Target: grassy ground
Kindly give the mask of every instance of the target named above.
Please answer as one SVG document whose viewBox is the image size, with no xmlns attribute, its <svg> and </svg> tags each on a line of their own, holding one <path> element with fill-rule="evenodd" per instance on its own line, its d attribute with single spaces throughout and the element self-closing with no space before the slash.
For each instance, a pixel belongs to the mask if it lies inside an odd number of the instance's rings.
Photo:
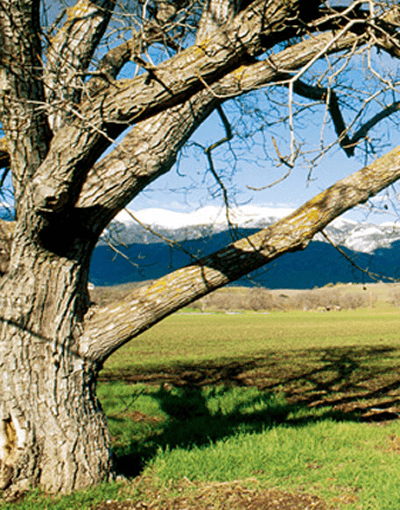
<svg viewBox="0 0 400 510">
<path fill-rule="evenodd" d="M 37 493 L 9 508 L 29 510 L 44 509 L 89 509 L 108 510 L 141 508 L 164 509 L 288 509 L 392 509 L 400 507 L 399 478 L 400 474 L 400 383 L 398 372 L 400 353 L 399 310 L 388 306 L 385 293 L 382 289 L 376 308 L 324 313 L 291 311 L 265 314 L 178 314 L 164 321 L 113 355 L 102 371 L 98 393 L 108 416 L 119 469 L 129 480 L 65 498 L 49 500 Z"/>
</svg>

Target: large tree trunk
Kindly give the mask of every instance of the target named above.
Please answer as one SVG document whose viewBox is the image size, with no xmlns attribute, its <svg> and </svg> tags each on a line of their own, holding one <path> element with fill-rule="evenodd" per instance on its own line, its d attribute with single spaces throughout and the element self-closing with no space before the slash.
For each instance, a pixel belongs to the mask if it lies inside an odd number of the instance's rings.
<svg viewBox="0 0 400 510">
<path fill-rule="evenodd" d="M 52 491 L 66 491 L 90 486 L 108 478 L 111 469 L 110 442 L 106 421 L 96 396 L 95 387 L 97 368 L 96 364 L 75 354 L 83 316 L 87 308 L 87 255 L 91 249 L 90 245 L 80 247 L 85 256 L 78 260 L 53 253 L 21 237 L 14 247 L 8 273 L 1 284 L 0 385 L 0 457 L 1 465 L 0 488 L 5 490 L 9 485 L 14 492 L 39 484 Z"/>
</svg>

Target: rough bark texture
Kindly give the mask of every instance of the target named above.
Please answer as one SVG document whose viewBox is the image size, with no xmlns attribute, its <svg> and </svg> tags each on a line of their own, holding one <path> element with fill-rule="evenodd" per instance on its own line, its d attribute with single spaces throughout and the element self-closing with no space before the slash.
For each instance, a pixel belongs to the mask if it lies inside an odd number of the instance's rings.
<svg viewBox="0 0 400 510">
<path fill-rule="evenodd" d="M 95 395 L 97 364 L 76 355 L 82 328 L 82 319 L 88 307 L 87 280 L 88 254 L 91 250 L 91 243 L 75 240 L 75 255 L 59 256 L 54 251 L 40 248 L 25 236 L 15 232 L 19 240 L 14 246 L 7 273 L 1 282 L 0 387 L 0 460 L 1 464 L 0 487 L 5 490 L 11 483 L 14 490 L 25 490 L 32 485 L 39 484 L 52 491 L 65 491 L 89 486 L 107 478 L 111 471 L 110 443 L 106 422 Z M 52 239 L 43 239 L 43 244 L 52 245 Z"/>
<path fill-rule="evenodd" d="M 304 248 L 315 233 L 343 212 L 400 178 L 399 149 L 332 187 L 281 222 L 137 291 L 124 303 L 101 310 L 90 310 L 87 289 L 89 263 L 93 248 L 107 223 L 153 180 L 171 169 L 180 149 L 202 122 L 224 101 L 269 84 L 288 83 L 319 58 L 372 43 L 395 55 L 397 50 L 397 11 L 393 7 L 371 20 L 352 6 L 334 11 L 319 9 L 322 2 L 299 0 L 210 0 L 203 3 L 203 13 L 196 17 L 192 2 L 184 0 L 165 5 L 162 13 L 153 2 L 146 2 L 141 26 L 132 27 L 129 38 L 108 47 L 99 45 L 108 29 L 111 34 L 116 26 L 110 22 L 115 4 L 112 0 L 79 0 L 55 25 L 55 34 L 47 37 L 40 26 L 40 0 L 0 0 L 0 114 L 5 136 L 0 145 L 0 164 L 12 170 L 15 194 L 16 222 L 1 229 L 0 251 L 0 353 L 0 489 L 16 491 L 40 484 L 50 491 L 68 491 L 96 484 L 110 477 L 112 470 L 109 433 L 95 394 L 96 375 L 100 365 L 116 349 L 175 310 L 290 251 Z M 147 49 L 160 41 L 176 53 L 154 66 L 148 59 Z M 132 78 L 118 80 L 118 74 L 130 58 L 139 64 L 143 72 Z M 106 154 L 117 136 L 130 127 L 123 141 Z M 182 26 L 199 27 L 184 39 Z M 192 46 L 181 47 L 181 40 L 196 41 Z M 99 64 L 93 58 L 97 48 Z"/>
</svg>

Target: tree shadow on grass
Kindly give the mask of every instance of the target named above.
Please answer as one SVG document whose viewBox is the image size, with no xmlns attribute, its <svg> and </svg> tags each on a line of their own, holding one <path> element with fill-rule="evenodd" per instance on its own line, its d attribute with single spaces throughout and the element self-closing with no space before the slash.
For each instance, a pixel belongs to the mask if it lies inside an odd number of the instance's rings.
<svg viewBox="0 0 400 510">
<path fill-rule="evenodd" d="M 117 468 L 128 477 L 139 473 L 143 465 L 154 456 L 158 448 L 185 448 L 200 447 L 242 432 L 260 432 L 265 429 L 283 423 L 288 426 L 304 426 L 309 423 L 326 419 L 379 422 L 397 419 L 400 414 L 400 380 L 398 376 L 399 348 L 374 346 L 315 349 L 287 352 L 269 352 L 252 359 L 241 359 L 221 360 L 193 365 L 176 365 L 166 370 L 130 373 L 128 378 L 121 373 L 112 375 L 108 380 L 116 378 L 136 382 L 146 382 L 159 385 L 159 390 L 151 393 L 167 417 L 165 421 L 153 424 L 151 432 L 144 441 L 132 441 L 124 453 L 117 458 Z M 233 391 L 259 389 L 241 400 L 240 392 L 232 396 Z"/>
<path fill-rule="evenodd" d="M 187 449 L 208 445 L 219 440 L 233 436 L 239 432 L 260 432 L 266 428 L 284 422 L 294 405 L 288 404 L 281 398 L 276 398 L 272 392 L 261 392 L 255 396 L 239 399 L 246 395 L 232 395 L 232 388 L 223 386 L 215 387 L 189 387 L 173 388 L 163 385 L 155 392 L 150 394 L 158 403 L 160 408 L 167 417 L 160 423 L 156 423 L 148 437 L 143 441 L 133 440 L 123 456 L 117 456 L 117 469 L 126 476 L 134 476 L 139 474 L 144 464 L 154 456 L 159 448 L 166 449 L 182 448 Z M 223 401 L 232 398 L 237 399 L 236 403 Z"/>
</svg>

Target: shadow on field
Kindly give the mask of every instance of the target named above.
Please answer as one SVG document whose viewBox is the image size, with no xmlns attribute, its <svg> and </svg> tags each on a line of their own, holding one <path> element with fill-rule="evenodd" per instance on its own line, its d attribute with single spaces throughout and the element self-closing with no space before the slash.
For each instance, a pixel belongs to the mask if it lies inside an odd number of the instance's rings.
<svg viewBox="0 0 400 510">
<path fill-rule="evenodd" d="M 236 402 L 232 402 L 231 387 L 214 387 L 208 388 L 206 393 L 199 387 L 190 387 L 172 388 L 168 385 L 163 385 L 155 392 L 150 395 L 157 401 L 161 410 L 169 417 L 164 421 L 157 423 L 153 422 L 150 428 L 151 432 L 144 442 L 135 440 L 131 442 L 128 452 L 122 456 L 117 456 L 116 462 L 118 471 L 130 478 L 139 474 L 145 462 L 152 458 L 160 447 L 164 449 L 201 447 L 222 439 L 230 437 L 240 432 L 260 432 L 266 428 L 285 422 L 289 414 L 294 408 L 295 404 L 287 404 L 283 398 L 276 398 L 272 392 L 262 392 L 250 398 L 241 393 L 246 398 L 240 399 L 241 394 L 232 396 Z M 131 418 L 143 420 L 143 415 L 132 413 Z M 126 416 L 119 419 L 123 420 L 130 417 Z M 214 400 L 214 405 L 209 406 Z"/>
<path fill-rule="evenodd" d="M 400 349 L 373 346 L 299 350 L 287 352 L 269 352 L 252 359 L 224 359 L 193 365 L 175 365 L 163 370 L 103 372 L 99 379 L 103 381 L 124 381 L 130 383 L 146 383 L 160 388 L 151 394 L 170 419 L 157 426 L 144 443 L 132 441 L 128 456 L 120 457 L 118 462 L 120 470 L 130 477 L 140 472 L 142 463 L 153 456 L 158 447 L 167 448 L 200 446 L 235 434 L 240 430 L 256 432 L 279 423 L 300 426 L 317 420 L 330 419 L 377 422 L 384 422 L 398 418 L 400 414 L 400 386 L 399 371 Z M 247 413 L 241 403 L 226 413 L 222 409 L 211 413 L 208 404 L 213 392 L 220 393 L 236 387 L 256 387 L 261 391 L 251 403 L 253 410 Z M 289 412 L 303 410 L 297 418 L 289 417 Z M 205 398 L 203 387 L 207 387 L 209 392 Z"/>
</svg>

